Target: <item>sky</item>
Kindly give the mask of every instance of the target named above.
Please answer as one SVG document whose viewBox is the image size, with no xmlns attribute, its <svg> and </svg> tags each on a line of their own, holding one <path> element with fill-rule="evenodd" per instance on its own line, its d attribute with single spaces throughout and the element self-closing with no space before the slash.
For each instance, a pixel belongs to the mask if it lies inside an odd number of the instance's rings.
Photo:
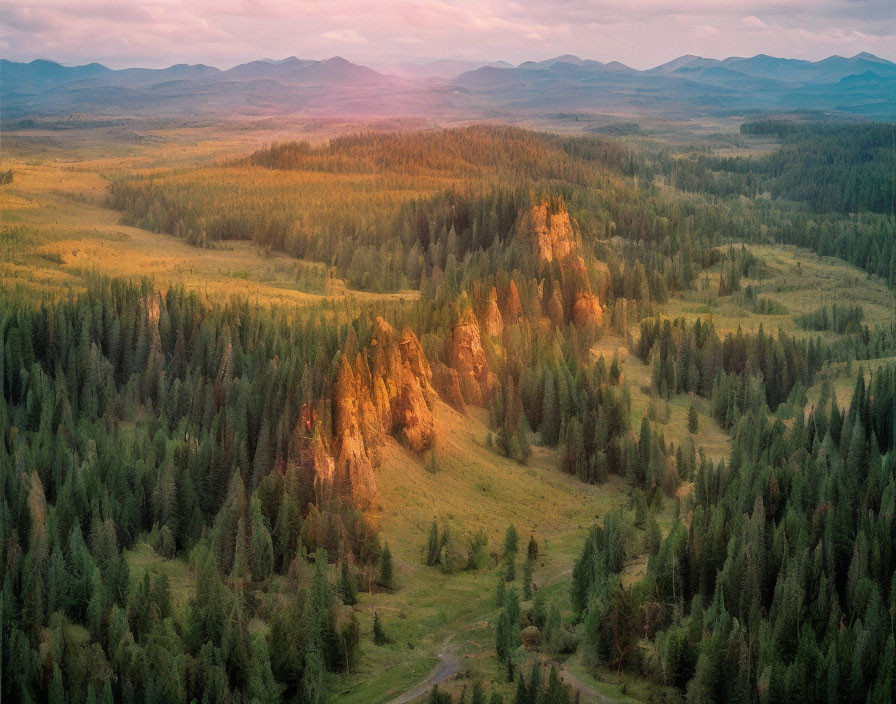
<svg viewBox="0 0 896 704">
<path fill-rule="evenodd" d="M 618 60 L 637 68 L 648 68 L 686 53 L 719 58 L 763 54 L 815 60 L 834 54 L 849 56 L 865 51 L 896 61 L 896 0 L 148 0 L 11 0 L 0 3 L 0 57 L 23 62 L 42 57 L 70 65 L 98 61 L 116 69 L 128 66 L 164 67 L 176 63 L 205 63 L 225 68 L 254 59 L 296 57 L 320 60 L 337 55 L 366 65 L 385 66 L 398 61 L 423 61 L 443 58 L 518 62 L 544 59 L 567 53 L 602 61 Z"/>
</svg>

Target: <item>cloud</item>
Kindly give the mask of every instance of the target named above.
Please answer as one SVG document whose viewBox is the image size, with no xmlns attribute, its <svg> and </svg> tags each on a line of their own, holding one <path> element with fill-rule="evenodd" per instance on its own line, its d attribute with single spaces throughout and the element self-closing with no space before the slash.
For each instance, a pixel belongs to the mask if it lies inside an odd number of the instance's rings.
<svg viewBox="0 0 896 704">
<path fill-rule="evenodd" d="M 326 39 L 337 43 L 349 45 L 365 45 L 369 43 L 363 36 L 354 30 L 349 29 L 347 30 L 337 30 L 326 32 L 322 36 Z"/>
<path fill-rule="evenodd" d="M 374 5 L 368 0 L 150 0 L 133 4 L 116 0 L 22 0 L 0 4 L 0 55 L 22 61 L 44 56 L 72 64 L 97 60 L 114 66 L 135 65 L 161 66 L 184 61 L 211 63 L 224 67 L 260 57 L 297 55 L 306 58 L 326 58 L 339 54 L 363 63 L 383 63 L 398 59 L 450 58 L 522 61 L 567 53 L 603 60 L 617 59 L 641 68 L 687 53 L 718 57 L 767 53 L 815 59 L 834 53 L 855 53 L 865 50 L 896 59 L 896 17 L 891 0 L 595 0 L 381 0 Z"/>
<path fill-rule="evenodd" d="M 764 29 L 770 27 L 767 23 L 762 20 L 754 15 L 751 15 L 743 18 L 743 25 L 748 28 L 753 29 Z"/>
</svg>

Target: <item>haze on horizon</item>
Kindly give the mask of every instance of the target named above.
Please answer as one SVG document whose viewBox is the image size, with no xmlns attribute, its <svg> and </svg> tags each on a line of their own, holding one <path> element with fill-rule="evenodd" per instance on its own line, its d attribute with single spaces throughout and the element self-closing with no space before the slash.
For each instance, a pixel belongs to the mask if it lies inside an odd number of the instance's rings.
<svg viewBox="0 0 896 704">
<path fill-rule="evenodd" d="M 383 0 L 372 15 L 366 0 L 297 0 L 154 0 L 136 6 L 107 0 L 27 0 L 0 4 L 0 57 L 18 61 L 45 58 L 73 65 L 97 61 L 113 68 L 132 66 L 162 67 L 177 63 L 207 63 L 224 68 L 255 59 L 294 56 L 317 59 L 338 55 L 377 67 L 405 60 L 420 62 L 443 58 L 520 63 L 569 53 L 601 61 L 617 60 L 639 69 L 651 67 L 686 53 L 716 58 L 762 54 L 817 60 L 833 54 L 848 56 L 864 51 L 896 60 L 896 17 L 891 0 L 532 0 L 524 3 L 513 0 Z"/>
</svg>

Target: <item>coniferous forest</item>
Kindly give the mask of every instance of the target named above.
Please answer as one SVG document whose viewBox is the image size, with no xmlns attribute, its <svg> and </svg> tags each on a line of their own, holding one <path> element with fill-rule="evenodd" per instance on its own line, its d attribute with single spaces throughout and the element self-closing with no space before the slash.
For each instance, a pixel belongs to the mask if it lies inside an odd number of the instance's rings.
<svg viewBox="0 0 896 704">
<path fill-rule="evenodd" d="M 3 701 L 77 704 L 389 702 L 421 682 L 415 701 L 558 704 L 602 698 L 670 702 L 892 702 L 896 697 L 896 223 L 894 219 L 893 125 L 776 120 L 748 120 L 731 140 L 775 145 L 743 157 L 638 137 L 570 136 L 488 124 L 438 130 L 352 131 L 330 139 L 275 141 L 187 166 L 145 168 L 135 161 L 82 199 L 123 233 L 59 242 L 28 212 L 1 230 L 5 252 L 27 252 L 0 292 L 0 621 Z M 126 277 L 113 259 L 77 259 L 140 236 L 208 277 L 196 286 L 142 271 Z M 302 298 L 285 304 L 257 293 L 284 271 Z M 241 275 L 203 263 L 251 256 L 256 268 Z M 2 188 L 36 188 L 24 162 Z"/>
</svg>

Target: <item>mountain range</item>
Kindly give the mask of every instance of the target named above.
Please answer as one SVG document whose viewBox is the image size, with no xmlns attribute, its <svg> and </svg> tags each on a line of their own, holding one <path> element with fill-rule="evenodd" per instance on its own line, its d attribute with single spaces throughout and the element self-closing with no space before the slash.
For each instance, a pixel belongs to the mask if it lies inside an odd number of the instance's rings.
<svg viewBox="0 0 896 704">
<path fill-rule="evenodd" d="M 223 70 L 212 66 L 179 64 L 163 69 L 130 68 L 114 70 L 97 63 L 68 67 L 43 59 L 24 64 L 0 59 L 0 93 L 4 121 L 30 116 L 97 115 L 251 116 L 287 114 L 381 116 L 419 115 L 470 118 L 537 115 L 564 110 L 618 114 L 640 114 L 671 119 L 811 110 L 883 120 L 896 119 L 896 63 L 863 52 L 852 57 L 832 56 L 816 62 L 763 55 L 719 60 L 687 55 L 645 71 L 616 62 L 603 63 L 570 55 L 512 65 L 505 62 L 436 61 L 423 64 L 402 63 L 373 69 L 336 57 L 326 60 L 262 59 Z"/>
</svg>

